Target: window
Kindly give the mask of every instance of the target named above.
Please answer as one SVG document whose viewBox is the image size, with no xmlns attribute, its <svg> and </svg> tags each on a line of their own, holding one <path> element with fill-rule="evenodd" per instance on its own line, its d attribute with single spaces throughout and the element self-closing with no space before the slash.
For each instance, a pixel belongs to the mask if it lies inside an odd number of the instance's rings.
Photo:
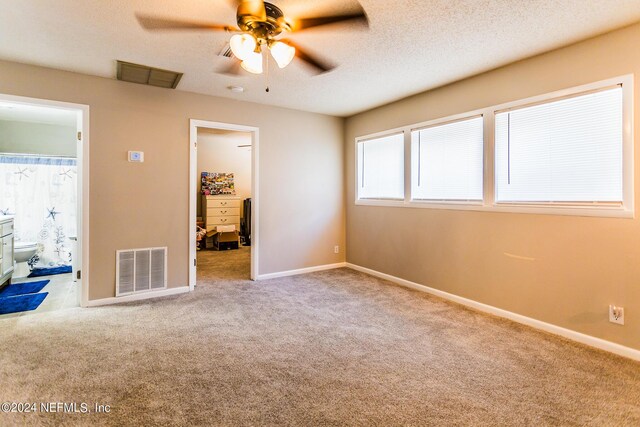
<svg viewBox="0 0 640 427">
<path fill-rule="evenodd" d="M 358 157 L 358 199 L 404 199 L 404 133 L 398 133 L 392 135 L 361 141 L 357 143 Z"/>
<path fill-rule="evenodd" d="M 412 198 L 416 200 L 445 201 L 483 201 L 483 116 L 478 116 L 444 124 L 438 124 L 412 132 L 413 155 Z"/>
<path fill-rule="evenodd" d="M 384 132 L 356 138 L 356 204 L 434 209 L 474 210 L 482 211 L 634 218 L 633 75 L 625 75 L 589 84 L 426 121 L 418 124 L 409 124 Z M 405 153 L 403 139 L 411 135 L 410 153 Z M 406 192 L 404 182 L 410 187 Z"/>
<path fill-rule="evenodd" d="M 585 203 L 623 204 L 623 90 L 621 86 L 616 87 L 522 108 L 497 113 L 495 117 L 495 158 L 496 202 L 542 203 L 553 202 L 572 204 Z"/>
</svg>

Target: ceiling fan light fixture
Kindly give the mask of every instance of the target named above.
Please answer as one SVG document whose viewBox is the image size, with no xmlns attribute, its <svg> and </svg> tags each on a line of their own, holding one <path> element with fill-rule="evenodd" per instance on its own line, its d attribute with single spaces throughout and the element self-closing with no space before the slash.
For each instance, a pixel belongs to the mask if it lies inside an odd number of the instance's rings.
<svg viewBox="0 0 640 427">
<path fill-rule="evenodd" d="M 243 61 L 248 57 L 255 51 L 257 43 L 255 38 L 252 35 L 245 33 L 241 34 L 237 34 L 231 37 L 230 42 L 230 47 L 234 55 L 239 59 Z"/>
<path fill-rule="evenodd" d="M 297 50 L 292 46 L 280 41 L 277 41 L 270 44 L 269 47 L 272 56 L 280 68 L 285 68 L 293 59 Z"/>
<path fill-rule="evenodd" d="M 232 65 L 218 71 L 223 74 L 238 75 L 242 67 L 252 73 L 263 73 L 262 48 L 268 48 L 279 68 L 285 68 L 295 57 L 310 66 L 316 74 L 332 71 L 335 66 L 285 38 L 277 40 L 283 34 L 339 24 L 361 24 L 365 27 L 369 26 L 367 15 L 357 0 L 354 1 L 358 7 L 351 12 L 345 13 L 339 9 L 331 13 L 292 19 L 286 16 L 283 11 L 269 0 L 226 0 L 236 6 L 236 26 L 204 21 L 197 19 L 175 19 L 136 13 L 139 24 L 145 29 L 151 31 L 178 30 L 176 31 L 195 30 L 224 31 L 231 34 L 229 47 L 225 47 L 221 55 L 229 58 L 233 56 L 240 61 L 233 61 Z M 264 59 L 265 66 L 269 66 L 268 55 Z"/>
<path fill-rule="evenodd" d="M 241 62 L 241 67 L 247 71 L 254 74 L 261 74 L 263 71 L 263 61 L 262 54 L 258 52 L 252 52 Z"/>
</svg>

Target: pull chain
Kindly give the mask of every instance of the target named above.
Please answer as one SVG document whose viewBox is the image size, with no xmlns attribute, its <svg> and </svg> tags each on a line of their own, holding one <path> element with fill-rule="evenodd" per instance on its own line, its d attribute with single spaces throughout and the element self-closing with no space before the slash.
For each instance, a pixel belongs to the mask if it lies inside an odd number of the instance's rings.
<svg viewBox="0 0 640 427">
<path fill-rule="evenodd" d="M 265 72 L 266 87 L 265 91 L 268 93 L 270 91 L 269 86 L 269 52 L 266 52 L 266 74 Z"/>
</svg>

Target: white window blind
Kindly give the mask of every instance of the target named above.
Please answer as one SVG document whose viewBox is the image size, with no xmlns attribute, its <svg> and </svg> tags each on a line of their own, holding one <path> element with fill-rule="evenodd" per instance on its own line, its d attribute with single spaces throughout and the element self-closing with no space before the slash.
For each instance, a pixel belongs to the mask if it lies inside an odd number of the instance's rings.
<svg viewBox="0 0 640 427">
<path fill-rule="evenodd" d="M 483 199 L 483 116 L 472 118 L 417 130 L 412 133 L 412 139 L 414 146 L 414 152 L 417 156 L 417 167 L 414 167 L 412 182 L 412 198 L 417 200 L 466 201 L 479 201 Z"/>
<path fill-rule="evenodd" d="M 496 137 L 495 141 L 496 159 L 496 202 L 508 202 L 623 203 L 623 172 L 622 168 L 623 128 L 622 87 L 605 90 L 496 114 Z"/>
<path fill-rule="evenodd" d="M 404 199 L 404 134 L 400 133 L 364 141 L 358 143 L 358 199 Z"/>
</svg>

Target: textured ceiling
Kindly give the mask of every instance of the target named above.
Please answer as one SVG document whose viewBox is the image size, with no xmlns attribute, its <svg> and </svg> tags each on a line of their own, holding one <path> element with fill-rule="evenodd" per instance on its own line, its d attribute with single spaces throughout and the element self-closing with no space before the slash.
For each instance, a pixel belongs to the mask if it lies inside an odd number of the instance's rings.
<svg viewBox="0 0 640 427">
<path fill-rule="evenodd" d="M 269 76 L 270 93 L 265 93 L 266 77 L 246 74 L 241 77 L 232 77 L 214 72 L 232 60 L 217 56 L 230 36 L 224 33 L 197 32 L 149 33 L 140 28 L 133 14 L 137 12 L 178 18 L 208 20 L 226 24 L 235 24 L 235 12 L 227 0 L 0 0 L 0 58 L 105 77 L 115 78 L 115 59 L 184 72 L 178 90 L 188 91 L 341 116 L 346 116 L 632 23 L 640 21 L 640 0 L 360 0 L 370 19 L 370 29 L 364 32 L 348 26 L 309 30 L 291 37 L 299 44 L 339 65 L 334 71 L 315 77 L 296 61 L 284 69 L 272 69 Z M 287 15 L 295 17 L 348 8 L 349 0 L 273 0 Z M 235 94 L 227 89 L 231 84 L 245 87 L 245 93 Z"/>
</svg>

